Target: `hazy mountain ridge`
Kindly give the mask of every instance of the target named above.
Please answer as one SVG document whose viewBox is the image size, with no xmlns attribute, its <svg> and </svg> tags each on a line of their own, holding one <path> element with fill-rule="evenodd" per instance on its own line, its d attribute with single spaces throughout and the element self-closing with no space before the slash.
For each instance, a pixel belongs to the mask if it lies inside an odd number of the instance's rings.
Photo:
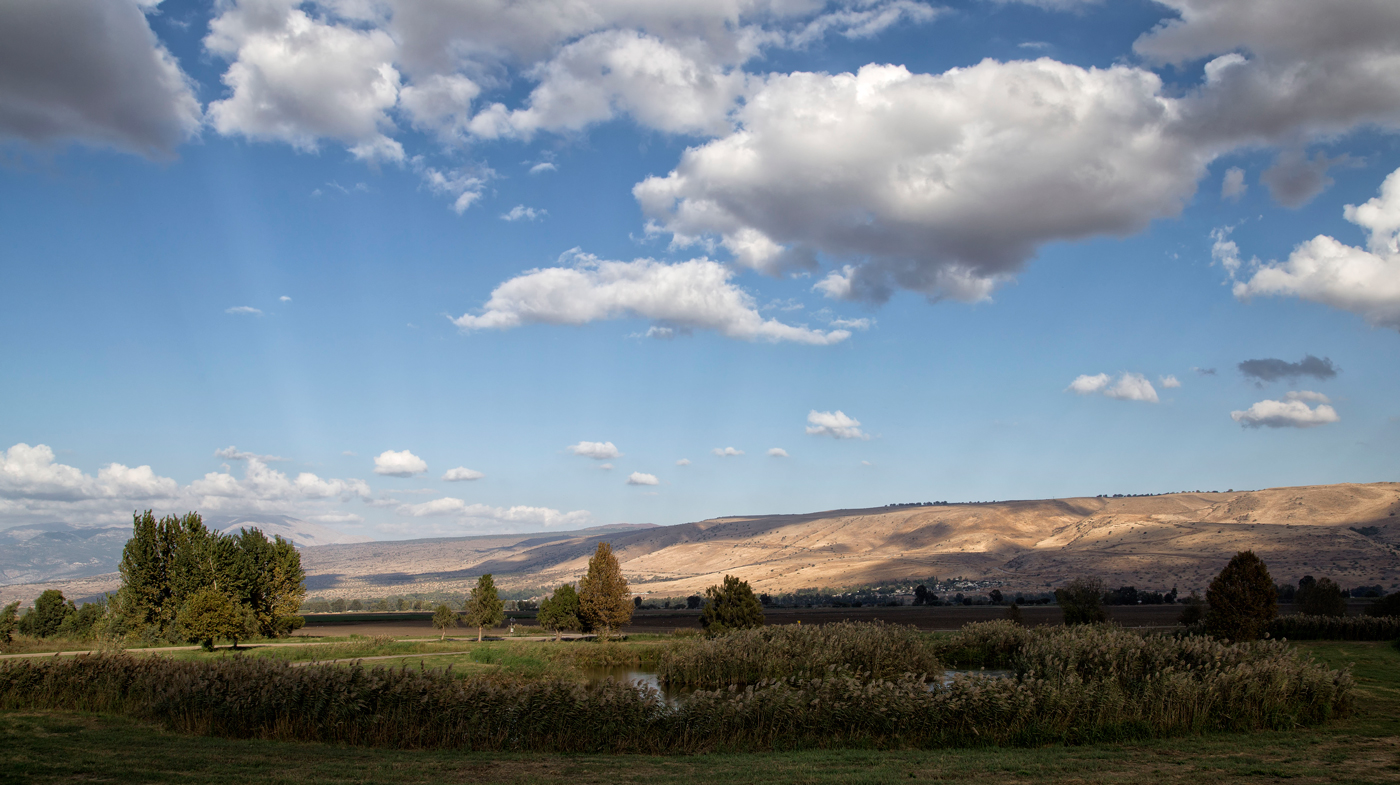
<svg viewBox="0 0 1400 785">
<path fill-rule="evenodd" d="M 80 528 L 63 523 L 23 525 L 0 531 L 0 585 L 83 578 L 113 571 L 120 562 L 122 549 L 131 534 L 131 527 Z"/>
</svg>

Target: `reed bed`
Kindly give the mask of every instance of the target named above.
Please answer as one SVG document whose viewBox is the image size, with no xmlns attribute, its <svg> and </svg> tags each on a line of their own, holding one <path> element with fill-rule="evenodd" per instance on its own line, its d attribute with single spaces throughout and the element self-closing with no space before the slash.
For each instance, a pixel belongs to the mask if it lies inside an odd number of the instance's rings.
<svg viewBox="0 0 1400 785">
<path fill-rule="evenodd" d="M 953 634 L 937 640 L 935 651 L 940 659 L 949 665 L 962 668 L 978 667 L 995 668 L 1011 668 L 1015 657 L 1032 638 L 1032 630 L 1008 620 L 969 623 Z"/>
<path fill-rule="evenodd" d="M 873 622 L 843 622 L 823 625 L 783 625 L 737 631 L 716 638 L 694 640 L 663 649 L 656 667 L 659 681 L 670 686 L 712 689 L 776 679 L 802 678 L 811 680 L 841 667 L 863 672 L 873 679 L 890 679 L 906 674 L 940 674 L 942 668 L 929 638 L 910 627 Z"/>
<path fill-rule="evenodd" d="M 186 733 L 394 747 L 577 752 L 682 753 L 836 747 L 919 747 L 1072 743 L 1317 724 L 1351 708 L 1351 675 L 1327 669 L 1280 641 L 1230 644 L 1199 637 L 1140 636 L 1111 626 L 1032 630 L 1015 656 L 1015 678 L 957 677 L 949 686 L 929 685 L 913 672 L 885 676 L 839 663 L 822 650 L 787 655 L 803 673 L 691 693 L 685 701 L 667 704 L 657 692 L 614 681 L 528 680 L 499 675 L 461 679 L 444 670 L 318 665 L 297 668 L 286 662 L 246 657 L 185 661 L 120 653 L 9 662 L 0 667 L 0 710 L 48 709 L 107 712 L 140 717 Z M 844 643 L 848 656 L 871 630 L 830 631 L 824 635 L 780 637 L 778 645 Z M 720 640 L 739 650 L 769 644 L 759 635 L 695 642 L 693 650 L 724 654 Z M 898 651 L 905 634 L 895 627 L 878 633 L 894 640 L 876 652 Z"/>
<path fill-rule="evenodd" d="M 1266 628 L 1271 637 L 1295 640 L 1322 640 L 1369 641 L 1400 640 L 1400 617 L 1347 616 L 1341 617 L 1295 614 L 1276 617 Z"/>
</svg>

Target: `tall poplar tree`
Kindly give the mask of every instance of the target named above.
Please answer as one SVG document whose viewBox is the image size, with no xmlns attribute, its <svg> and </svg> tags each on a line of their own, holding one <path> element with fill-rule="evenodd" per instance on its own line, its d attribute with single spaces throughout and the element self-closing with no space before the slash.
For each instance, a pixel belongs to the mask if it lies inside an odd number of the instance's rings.
<svg viewBox="0 0 1400 785">
<path fill-rule="evenodd" d="M 623 576 L 618 562 L 609 543 L 600 542 L 588 565 L 588 572 L 580 583 L 579 598 L 580 609 L 579 614 L 584 623 L 604 640 L 614 632 L 630 622 L 633 610 L 628 583 Z"/>
</svg>

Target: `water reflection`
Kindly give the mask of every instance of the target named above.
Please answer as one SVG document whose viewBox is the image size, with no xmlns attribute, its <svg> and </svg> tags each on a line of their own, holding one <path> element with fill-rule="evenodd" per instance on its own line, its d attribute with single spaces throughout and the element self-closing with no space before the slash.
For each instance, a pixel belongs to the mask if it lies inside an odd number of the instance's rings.
<svg viewBox="0 0 1400 785">
<path fill-rule="evenodd" d="M 591 683 L 612 680 L 632 684 L 641 690 L 650 689 L 655 690 L 667 705 L 676 705 L 692 690 L 685 688 L 668 687 L 660 683 L 658 675 L 654 672 L 640 670 L 624 666 L 613 666 L 609 667 L 592 667 L 583 669 L 586 679 Z"/>
<path fill-rule="evenodd" d="M 941 686 L 947 687 L 953 683 L 956 677 L 965 675 L 978 676 L 990 678 L 1015 678 L 1015 670 L 989 669 L 965 670 L 945 670 L 942 680 Z"/>
<path fill-rule="evenodd" d="M 667 705 L 674 706 L 683 701 L 693 690 L 692 688 L 669 687 L 660 683 L 658 675 L 654 672 L 623 666 L 593 667 L 584 669 L 584 675 L 589 682 L 594 683 L 609 680 L 632 684 L 640 690 L 652 689 L 656 691 Z M 1015 678 L 1015 671 L 998 669 L 956 670 L 945 670 L 940 680 L 931 680 L 927 689 L 932 690 L 952 685 L 955 679 L 960 676 L 970 676 L 986 678 Z"/>
</svg>

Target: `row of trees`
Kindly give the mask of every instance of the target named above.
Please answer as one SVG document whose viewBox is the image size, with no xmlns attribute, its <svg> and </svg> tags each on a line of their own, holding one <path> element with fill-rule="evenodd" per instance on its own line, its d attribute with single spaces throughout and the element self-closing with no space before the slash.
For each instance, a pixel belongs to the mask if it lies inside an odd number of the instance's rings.
<svg viewBox="0 0 1400 785">
<path fill-rule="evenodd" d="M 300 555 L 292 544 L 278 536 L 270 540 L 258 529 L 244 529 L 228 535 L 207 528 L 198 512 L 156 519 L 150 510 L 133 516 L 133 536 L 125 546 L 120 568 L 123 584 L 112 600 L 112 610 L 126 630 L 148 637 L 198 641 L 210 649 L 217 638 L 240 640 L 257 636 L 272 637 L 284 636 L 304 623 L 297 612 L 306 593 Z"/>
<path fill-rule="evenodd" d="M 537 618 L 542 627 L 555 633 L 557 639 L 563 631 L 592 632 L 605 639 L 630 622 L 636 605 L 632 600 L 629 586 L 609 543 L 599 543 L 588 564 L 588 569 L 577 589 L 571 584 L 560 585 L 539 607 Z"/>
<path fill-rule="evenodd" d="M 37 638 L 60 637 L 77 640 L 87 640 L 96 633 L 105 616 L 106 608 L 104 602 L 84 603 L 80 608 L 64 597 L 60 590 L 45 590 L 23 615 L 19 615 L 19 602 L 13 602 L 0 611 L 0 645 L 9 645 L 13 640 L 15 633 Z"/>
<path fill-rule="evenodd" d="M 1275 585 L 1265 563 L 1251 551 L 1243 551 L 1236 554 L 1209 585 L 1204 600 L 1193 594 L 1187 600 L 1180 621 L 1189 626 L 1199 625 L 1208 634 L 1234 640 L 1254 640 L 1260 638 L 1268 624 L 1277 616 L 1278 602 L 1281 591 Z M 1055 591 L 1056 599 L 1062 609 L 1066 624 L 1098 623 L 1108 619 L 1103 605 L 1106 597 L 1102 582 L 1094 578 L 1080 578 Z M 1330 579 L 1305 576 L 1292 594 L 1300 613 L 1319 616 L 1342 616 L 1346 614 L 1345 593 Z M 1373 615 L 1393 615 L 1400 612 L 1400 592 L 1378 600 L 1366 611 Z"/>
<path fill-rule="evenodd" d="M 541 603 L 537 615 L 537 620 L 543 628 L 555 633 L 557 639 L 564 630 L 592 632 L 605 639 L 631 621 L 634 605 L 628 584 L 609 543 L 599 543 L 589 562 L 588 569 L 577 590 L 570 584 L 563 584 Z M 444 603 L 434 610 L 433 624 L 445 635 L 447 629 L 461 624 L 477 628 L 479 642 L 483 637 L 485 629 L 499 624 L 504 618 L 503 604 L 500 600 L 491 574 L 481 575 L 460 616 Z"/>
</svg>

